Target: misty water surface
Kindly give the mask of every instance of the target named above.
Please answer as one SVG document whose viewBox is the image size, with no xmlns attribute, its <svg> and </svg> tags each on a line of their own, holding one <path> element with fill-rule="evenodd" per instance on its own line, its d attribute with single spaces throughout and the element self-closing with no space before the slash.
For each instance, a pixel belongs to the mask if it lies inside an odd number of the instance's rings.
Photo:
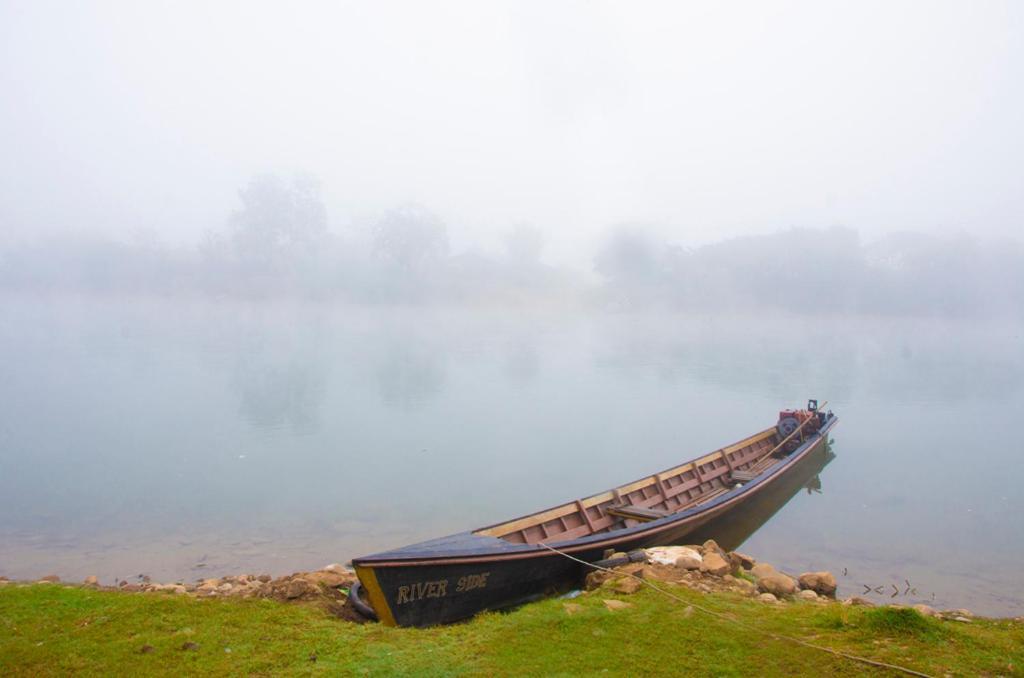
<svg viewBox="0 0 1024 678">
<path fill-rule="evenodd" d="M 994 614 L 1022 614 L 1024 594 L 1011 564 L 1024 557 L 1021 445 L 1014 426 L 1024 408 L 1024 345 L 1020 323 L 898 320 L 876 317 L 711 316 L 673 313 L 508 313 L 262 303 L 12 296 L 0 303 L 0 575 L 25 579 L 54 572 L 64 577 L 187 579 L 245 571 L 291 572 L 486 524 L 607 488 L 708 452 L 773 423 L 779 408 L 799 406 L 809 397 L 826 398 L 841 420 L 833 434 L 836 459 L 821 472 L 822 493 L 801 492 L 743 545 L 743 551 L 792 571 L 828 569 L 840 575 L 841 595 L 861 594 L 863 587 L 911 583 L 918 594 L 900 598 Z"/>
</svg>

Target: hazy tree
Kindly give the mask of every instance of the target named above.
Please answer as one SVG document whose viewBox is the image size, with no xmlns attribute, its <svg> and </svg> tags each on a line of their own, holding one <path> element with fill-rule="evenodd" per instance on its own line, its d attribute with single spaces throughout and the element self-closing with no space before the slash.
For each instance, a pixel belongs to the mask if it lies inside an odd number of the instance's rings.
<svg viewBox="0 0 1024 678">
<path fill-rule="evenodd" d="M 595 258 L 595 270 L 610 281 L 626 283 L 650 282 L 663 273 L 663 257 L 665 246 L 640 229 L 629 227 L 621 227 L 612 232 L 608 238 L 600 248 Z"/>
<path fill-rule="evenodd" d="M 769 234 L 736 238 L 705 246 L 697 250 L 694 257 L 697 267 L 693 273 L 706 279 L 705 293 L 709 299 L 727 297 L 731 302 L 767 307 L 780 307 L 806 312 L 844 310 L 860 295 L 866 273 L 863 250 L 857 232 L 847 228 L 835 227 L 827 229 L 793 228 Z"/>
<path fill-rule="evenodd" d="M 867 249 L 872 272 L 872 284 L 863 304 L 864 309 L 901 313 L 948 315 L 981 315 L 992 312 L 1020 311 L 1020 293 L 1024 286 L 1024 255 L 1018 242 L 987 243 L 965 235 L 943 238 L 917 233 L 889 234 Z"/>
<path fill-rule="evenodd" d="M 671 248 L 640 228 L 624 225 L 614 230 L 600 247 L 594 260 L 595 269 L 606 281 L 605 287 L 606 303 L 623 308 L 632 308 L 665 302 L 672 292 L 668 267 L 672 259 Z"/>
<path fill-rule="evenodd" d="M 235 254 L 242 261 L 260 266 L 274 266 L 283 260 L 313 253 L 327 234 L 326 209 L 321 201 L 319 183 L 309 176 L 298 176 L 287 182 L 275 175 L 263 175 L 254 178 L 239 193 L 242 204 L 241 208 L 231 215 L 229 222 L 232 229 L 231 240 Z"/>
<path fill-rule="evenodd" d="M 312 291 L 322 284 L 323 270 L 330 256 L 326 209 L 320 197 L 320 186 L 314 178 L 306 175 L 296 175 L 288 181 L 272 173 L 254 177 L 239 191 L 240 207 L 229 216 L 226 233 L 211 232 L 200 247 L 205 285 L 209 289 L 259 296 L 299 290 Z"/>
<path fill-rule="evenodd" d="M 409 272 L 421 271 L 448 256 L 448 240 L 445 226 L 438 217 L 421 207 L 414 205 L 407 205 L 388 212 L 378 221 L 373 230 L 373 250 L 375 255 L 403 270 Z"/>
</svg>

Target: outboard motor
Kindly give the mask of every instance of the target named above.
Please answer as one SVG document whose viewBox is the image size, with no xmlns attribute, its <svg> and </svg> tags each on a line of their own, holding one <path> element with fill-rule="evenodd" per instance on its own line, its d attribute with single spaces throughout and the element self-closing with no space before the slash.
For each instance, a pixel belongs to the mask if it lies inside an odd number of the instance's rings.
<svg viewBox="0 0 1024 678">
<path fill-rule="evenodd" d="M 799 432 L 787 441 L 783 449 L 787 453 L 792 451 L 801 445 L 806 436 L 819 430 L 824 423 L 826 417 L 818 411 L 818 402 L 814 399 L 810 399 L 807 408 L 802 410 L 788 409 L 780 411 L 776 429 L 778 438 L 780 442 L 799 428 Z"/>
</svg>

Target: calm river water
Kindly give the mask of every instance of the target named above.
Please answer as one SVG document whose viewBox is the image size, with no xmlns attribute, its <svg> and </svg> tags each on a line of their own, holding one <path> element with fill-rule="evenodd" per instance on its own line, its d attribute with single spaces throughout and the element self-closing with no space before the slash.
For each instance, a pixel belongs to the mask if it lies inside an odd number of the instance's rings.
<svg viewBox="0 0 1024 678">
<path fill-rule="evenodd" d="M 346 561 L 355 555 L 483 525 L 625 482 L 722 446 L 774 423 L 779 408 L 801 406 L 809 396 L 827 400 L 841 420 L 833 434 L 835 458 L 743 543 L 742 550 L 790 571 L 827 568 L 839 576 L 842 596 L 881 586 L 877 599 L 969 608 L 981 614 L 1024 615 L 1024 592 L 1017 567 L 1024 557 L 1024 448 L 1014 428 L 1024 414 L 1024 331 L 1019 324 L 850 317 L 715 317 L 660 313 L 613 314 L 373 309 L 294 304 L 8 296 L 0 305 L 0 574 L 19 579 L 54 573 L 72 581 L 93 573 L 106 581 L 146 574 L 163 581 L 249 571 L 283 573 Z"/>
</svg>

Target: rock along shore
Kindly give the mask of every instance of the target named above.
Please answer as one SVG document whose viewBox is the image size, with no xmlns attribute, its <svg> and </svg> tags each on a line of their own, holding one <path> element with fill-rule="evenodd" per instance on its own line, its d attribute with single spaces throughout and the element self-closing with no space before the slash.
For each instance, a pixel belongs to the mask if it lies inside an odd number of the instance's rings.
<svg viewBox="0 0 1024 678">
<path fill-rule="evenodd" d="M 98 590 L 128 593 L 156 593 L 176 595 L 186 595 L 202 598 L 259 598 L 276 600 L 282 602 L 299 602 L 320 604 L 332 614 L 343 619 L 358 622 L 366 621 L 348 601 L 348 591 L 357 578 L 352 570 L 335 563 L 316 571 L 303 571 L 275 578 L 267 574 L 243 574 L 201 579 L 191 582 L 180 581 L 165 583 L 152 582 L 146 575 L 141 575 L 133 582 L 122 580 L 110 585 L 102 585 L 95 576 L 86 577 L 80 586 Z M 51 574 L 34 581 L 17 583 L 62 583 L 59 577 Z M 0 577 L 0 585 L 11 583 L 5 577 Z"/>
<path fill-rule="evenodd" d="M 616 567 L 608 571 L 594 570 L 587 575 L 584 584 L 585 592 L 605 591 L 627 596 L 644 587 L 643 580 L 676 584 L 706 594 L 728 592 L 754 598 L 768 605 L 783 605 L 789 602 L 873 606 L 873 602 L 858 596 L 836 601 L 837 581 L 828 571 L 806 572 L 794 577 L 743 553 L 725 551 L 712 539 L 701 545 L 668 546 L 645 549 L 643 560 Z M 355 572 L 336 562 L 316 571 L 298 572 L 275 578 L 267 574 L 243 574 L 185 582 L 156 583 L 141 574 L 135 582 L 123 580 L 111 585 L 101 585 L 95 576 L 88 577 L 79 585 L 99 590 L 138 593 L 185 595 L 201 598 L 256 598 L 317 604 L 336 617 L 355 622 L 367 621 L 349 601 L 349 590 L 356 580 Z M 940 611 L 922 603 L 910 607 L 923 615 L 945 620 L 969 623 L 974 615 L 966 608 Z M 34 582 L 12 582 L 0 575 L 0 584 L 62 583 L 57 575 L 47 575 Z M 622 601 L 608 600 L 609 609 L 621 609 L 630 605 Z M 566 613 L 573 614 L 574 603 L 565 603 Z M 908 606 L 890 605 L 891 609 Z M 612 556 L 625 558 L 625 553 Z"/>
<path fill-rule="evenodd" d="M 754 598 L 768 605 L 784 605 L 790 602 L 874 606 L 873 602 L 855 595 L 840 601 L 836 599 L 837 579 L 828 571 L 807 572 L 794 576 L 778 570 L 770 564 L 762 563 L 743 553 L 725 551 L 712 539 L 701 545 L 670 546 L 645 549 L 646 561 L 619 566 L 609 571 L 594 571 L 587 575 L 584 589 L 595 592 L 602 591 L 626 595 L 634 593 L 644 587 L 643 580 L 674 583 L 705 594 L 728 592 Z M 917 604 L 910 607 L 923 615 L 940 619 L 969 623 L 974 616 L 969 610 L 961 609 L 939 611 L 927 605 Z M 573 614 L 572 603 L 566 603 L 566 613 Z M 908 607 L 903 605 L 888 605 L 892 608 Z M 613 554 L 623 557 L 627 554 Z"/>
</svg>

